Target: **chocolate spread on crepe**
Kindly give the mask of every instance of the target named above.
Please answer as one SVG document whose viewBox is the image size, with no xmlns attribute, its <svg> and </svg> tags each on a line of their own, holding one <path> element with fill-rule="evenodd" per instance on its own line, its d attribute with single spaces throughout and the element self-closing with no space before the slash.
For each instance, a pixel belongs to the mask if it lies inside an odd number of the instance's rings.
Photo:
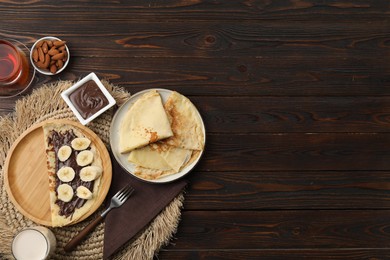
<svg viewBox="0 0 390 260">
<path fill-rule="evenodd" d="M 68 225 L 75 222 L 88 212 L 95 202 L 100 188 L 101 177 L 99 176 L 92 181 L 81 181 L 81 169 L 86 167 L 80 165 L 78 161 L 79 154 L 83 152 L 88 151 L 94 155 L 90 165 L 102 168 L 102 163 L 100 154 L 93 142 L 89 144 L 83 149 L 79 150 L 73 147 L 72 141 L 76 138 L 86 138 L 84 134 L 76 127 L 70 125 L 59 123 L 48 123 L 43 126 L 44 134 L 44 140 L 46 149 L 49 184 L 51 214 L 52 226 L 55 227 Z M 75 173 L 74 177 L 70 180 L 62 181 L 58 171 L 66 166 L 72 168 Z M 59 160 L 59 156 L 58 152 L 61 147 L 71 145 L 72 146 L 70 156 L 65 160 Z M 76 190 L 80 187 L 84 187 L 93 194 L 87 199 L 82 199 L 82 196 Z M 59 194 L 61 186 L 65 186 L 72 192 L 65 194 L 70 199 L 65 201 L 62 197 L 63 194 Z"/>
<path fill-rule="evenodd" d="M 77 137 L 73 132 L 73 130 L 69 130 L 62 133 L 57 132 L 53 130 L 50 134 L 48 142 L 53 144 L 53 151 L 57 154 L 59 149 L 64 145 L 70 145 L 72 140 Z M 58 199 L 54 202 L 60 207 L 59 213 L 61 216 L 70 217 L 74 212 L 76 208 L 81 208 L 85 203 L 87 201 L 76 196 L 73 196 L 72 200 L 68 202 L 64 202 Z M 80 172 L 82 167 L 77 164 L 76 159 L 79 151 L 73 151 L 68 160 L 64 162 L 60 161 L 56 156 L 55 167 L 55 172 L 58 172 L 58 170 L 65 166 L 69 166 L 75 170 L 75 172 Z M 86 187 L 92 191 L 94 181 L 86 182 L 81 180 L 79 175 L 77 173 L 74 179 L 67 183 L 75 190 L 81 185 Z M 56 179 L 55 190 L 57 191 L 59 185 L 64 183 L 58 178 Z"/>
</svg>

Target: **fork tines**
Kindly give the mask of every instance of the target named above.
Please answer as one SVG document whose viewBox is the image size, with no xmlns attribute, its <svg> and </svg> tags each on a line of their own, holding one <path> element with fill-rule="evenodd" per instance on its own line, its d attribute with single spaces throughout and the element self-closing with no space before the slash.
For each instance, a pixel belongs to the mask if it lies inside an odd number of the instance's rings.
<svg viewBox="0 0 390 260">
<path fill-rule="evenodd" d="M 134 188 L 132 186 L 128 185 L 127 186 L 123 188 L 115 194 L 115 196 L 118 200 L 123 201 L 121 200 L 125 200 L 134 192 Z"/>
</svg>

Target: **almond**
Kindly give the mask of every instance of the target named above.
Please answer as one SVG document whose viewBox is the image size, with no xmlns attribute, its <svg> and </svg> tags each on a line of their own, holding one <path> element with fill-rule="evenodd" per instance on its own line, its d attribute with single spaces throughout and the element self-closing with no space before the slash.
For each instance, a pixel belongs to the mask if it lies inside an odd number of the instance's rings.
<svg viewBox="0 0 390 260">
<path fill-rule="evenodd" d="M 45 41 L 42 46 L 42 49 L 45 54 L 48 52 L 48 45 L 46 41 Z"/>
<path fill-rule="evenodd" d="M 56 73 L 57 69 L 56 65 L 54 64 L 50 66 L 50 72 L 54 74 Z"/>
<path fill-rule="evenodd" d="M 60 69 L 62 68 L 64 63 L 63 62 L 62 60 L 57 60 L 56 64 L 59 70 Z"/>
<path fill-rule="evenodd" d="M 49 54 L 45 54 L 45 59 L 44 64 L 45 68 L 48 68 L 50 63 L 50 58 Z"/>
<path fill-rule="evenodd" d="M 49 71 L 54 74 L 63 67 L 68 58 L 68 55 L 65 43 L 65 41 L 59 40 L 42 40 L 37 43 L 36 46 L 32 52 L 32 58 L 35 64 L 39 68 L 43 70 Z"/>
<path fill-rule="evenodd" d="M 41 47 L 39 47 L 38 50 L 39 62 L 40 60 L 43 64 L 45 57 L 43 51 Z"/>
<path fill-rule="evenodd" d="M 44 41 L 39 41 L 36 46 L 37 48 L 41 47 Z"/>
<path fill-rule="evenodd" d="M 59 51 L 54 47 L 52 47 L 48 52 L 49 55 L 52 56 L 53 56 L 59 53 Z"/>
<path fill-rule="evenodd" d="M 53 42 L 54 46 L 59 47 L 65 45 L 66 42 L 64 41 L 58 40 L 56 40 Z"/>
<path fill-rule="evenodd" d="M 48 68 L 44 66 L 43 62 L 39 61 L 35 63 L 37 64 L 36 65 L 41 69 L 45 69 Z"/>
<path fill-rule="evenodd" d="M 36 63 L 38 60 L 38 50 L 36 49 L 34 49 L 33 54 L 33 59 Z"/>
<path fill-rule="evenodd" d="M 52 57 L 53 60 L 59 60 L 64 58 L 65 56 L 65 54 L 63 53 L 59 53 L 53 56 Z"/>
</svg>

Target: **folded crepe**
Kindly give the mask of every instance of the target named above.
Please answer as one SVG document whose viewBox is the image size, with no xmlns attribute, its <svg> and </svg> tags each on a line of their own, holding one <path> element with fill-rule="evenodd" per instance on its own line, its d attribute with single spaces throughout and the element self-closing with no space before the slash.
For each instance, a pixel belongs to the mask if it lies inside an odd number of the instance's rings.
<svg viewBox="0 0 390 260">
<path fill-rule="evenodd" d="M 179 147 L 184 149 L 197 150 L 204 150 L 204 136 L 202 124 L 201 119 L 198 113 L 196 108 L 189 99 L 182 95 L 177 92 L 173 91 L 166 102 L 164 107 L 168 115 L 169 119 L 171 123 L 171 127 L 174 134 L 163 142 L 167 144 L 175 147 Z"/>
<path fill-rule="evenodd" d="M 152 144 L 145 147 L 137 149 L 131 152 L 128 158 L 129 161 L 137 165 L 147 168 L 165 170 L 174 170 L 178 172 L 184 163 L 188 161 L 191 156 L 192 152 L 191 150 L 173 147 L 166 147 L 166 149 L 161 149 L 159 144 Z"/>
<path fill-rule="evenodd" d="M 136 165 L 135 174 L 140 177 L 146 179 L 156 179 L 179 172 L 182 168 L 191 159 L 192 151 L 190 150 L 179 148 L 166 146 L 165 148 L 161 149 L 161 144 L 155 143 L 132 151 L 129 156 L 128 160 Z"/>
<path fill-rule="evenodd" d="M 177 173 L 185 167 L 197 159 L 204 147 L 204 134 L 201 119 L 195 107 L 188 98 L 174 91 L 168 98 L 164 106 L 166 112 L 173 132 L 173 136 L 149 145 L 142 148 L 133 150 L 129 155 L 128 160 L 136 165 L 135 174 L 141 178 L 153 180 Z"/>
<path fill-rule="evenodd" d="M 135 149 L 168 137 L 174 136 L 166 113 L 164 109 L 160 95 L 155 89 L 145 94 L 134 103 L 125 115 L 119 130 L 119 148 L 121 153 L 125 153 Z"/>
</svg>

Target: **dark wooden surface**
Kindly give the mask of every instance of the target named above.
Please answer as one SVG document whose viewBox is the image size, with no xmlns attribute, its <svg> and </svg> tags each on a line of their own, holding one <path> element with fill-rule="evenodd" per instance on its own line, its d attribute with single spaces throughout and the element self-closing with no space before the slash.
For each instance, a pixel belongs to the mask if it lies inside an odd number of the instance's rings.
<svg viewBox="0 0 390 260">
<path fill-rule="evenodd" d="M 207 128 L 207 149 L 201 162 L 189 177 L 190 183 L 178 232 L 170 244 L 160 251 L 158 259 L 389 259 L 390 253 L 390 3 L 382 0 L 337 1 L 293 0 L 271 1 L 138 1 L 10 1 L 0 2 L 0 37 L 12 37 L 31 47 L 36 39 L 50 34 L 68 41 L 72 59 L 66 71 L 56 77 L 38 76 L 32 89 L 43 83 L 61 79 L 76 80 L 92 71 L 133 93 L 144 89 L 158 87 L 176 90 L 189 97 L 200 110 Z M 0 116 L 12 112 L 17 98 L 0 100 Z"/>
</svg>

